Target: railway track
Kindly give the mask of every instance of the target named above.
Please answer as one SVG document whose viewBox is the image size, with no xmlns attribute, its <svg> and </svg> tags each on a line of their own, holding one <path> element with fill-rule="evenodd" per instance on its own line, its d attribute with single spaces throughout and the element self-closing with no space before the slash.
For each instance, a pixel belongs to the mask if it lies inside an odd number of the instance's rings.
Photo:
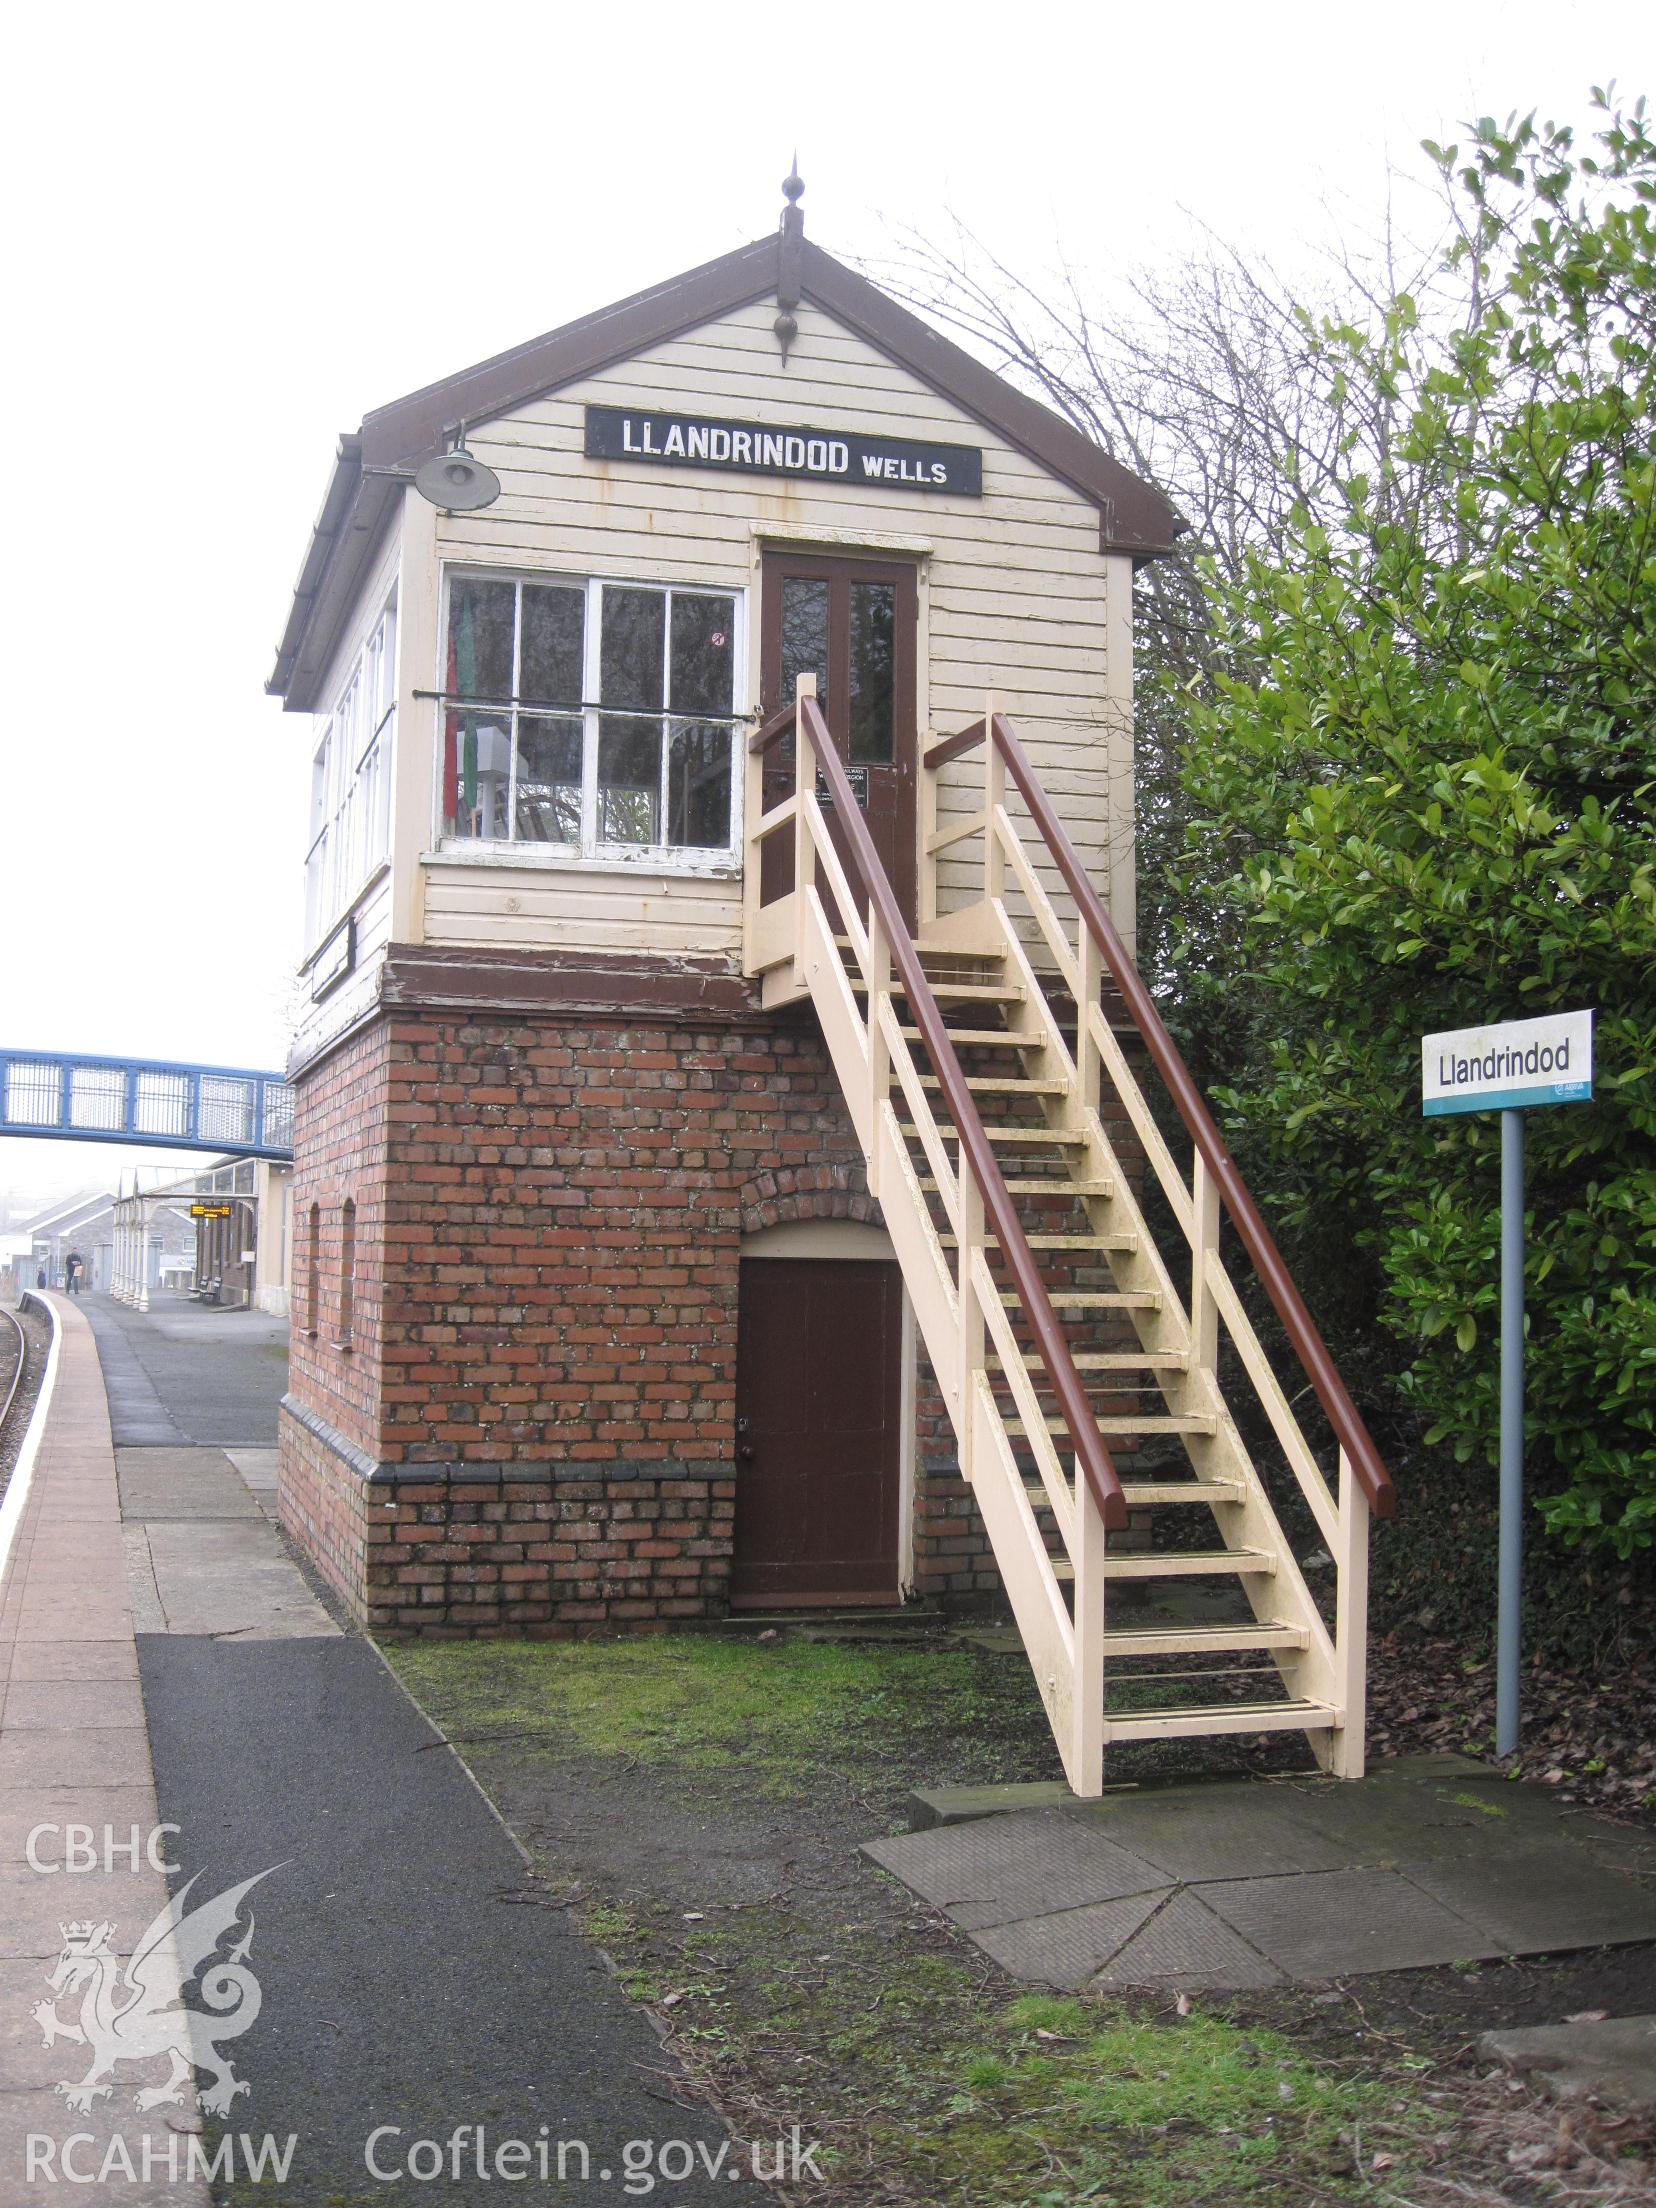
<svg viewBox="0 0 1656 2208">
<path fill-rule="evenodd" d="M 4 1310 L 0 1315 L 4 1316 L 7 1330 L 0 1342 L 0 1353 L 10 1361 L 12 1367 L 0 1408 L 0 1438 L 6 1434 L 13 1409 L 17 1403 L 29 1368 L 29 1340 L 21 1322 L 11 1310 Z"/>
</svg>

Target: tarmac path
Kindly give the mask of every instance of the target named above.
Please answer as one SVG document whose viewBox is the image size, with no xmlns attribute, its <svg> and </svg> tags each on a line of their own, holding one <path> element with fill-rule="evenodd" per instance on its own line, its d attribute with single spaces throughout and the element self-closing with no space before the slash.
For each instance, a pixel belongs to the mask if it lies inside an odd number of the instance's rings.
<svg viewBox="0 0 1656 2208">
<path fill-rule="evenodd" d="M 257 1314 L 205 1312 L 169 1301 L 145 1316 L 91 1295 L 74 1307 L 56 1298 L 71 1347 L 91 1328 L 105 1385 L 127 1578 L 124 1623 L 105 1604 L 99 1665 L 117 1666 L 122 1631 L 135 1646 L 150 1769 L 175 1892 L 194 1877 L 190 1907 L 254 1878 L 239 1921 L 254 1920 L 243 1967 L 257 1976 L 260 2004 L 250 2028 L 223 2047 L 244 2085 L 222 2126 L 208 2115 L 203 2148 L 223 2157 L 211 2197 L 352 2208 L 361 2202 L 499 2202 L 502 2197 L 695 2203 L 762 2197 L 720 2122 L 685 2093 L 650 2026 L 561 1908 L 529 1878 L 515 1842 L 365 1639 L 340 1627 L 298 1569 L 274 1525 L 274 1414 L 286 1376 L 281 1327 Z M 11 2112 L 34 2131 L 51 2105 L 38 2064 L 72 2081 L 86 2069 L 85 2049 L 60 2045 L 0 2085 L 25 2084 Z M 77 1892 L 60 1876 L 51 1901 L 84 1900 L 119 1920 L 114 1946 L 123 1955 L 154 1904 L 154 1893 Z M 39 1897 L 17 1855 L 29 1797 L 9 1788 L 0 1737 L 0 1814 L 10 1807 L 4 1872 L 37 1917 Z M 50 1956 L 27 1938 L 2 1990 L 8 2010 L 43 1996 Z M 16 2140 L 0 2140 L 0 2208 L 63 2198 L 62 2183 L 19 2186 Z M 201 2186 L 125 2184 L 118 2177 L 95 2200 L 204 2202 Z M 67 1366 L 51 1423 L 101 1388 L 90 1356 Z M 131 1729 L 122 1735 L 121 1806 L 145 1812 Z M 34 1763 L 16 1774 L 49 1801 L 46 1736 L 33 1736 Z M 0 2022 L 0 2053 L 35 2036 L 9 2013 Z M 247 2185 L 248 2158 L 268 2139 L 265 2183 Z M 156 2083 L 157 2063 L 121 2082 Z M 98 1565 L 114 1598 L 109 1549 Z M 99 2112 L 99 2140 L 121 2113 Z M 271 2179 L 291 2138 L 286 2178 Z"/>
</svg>

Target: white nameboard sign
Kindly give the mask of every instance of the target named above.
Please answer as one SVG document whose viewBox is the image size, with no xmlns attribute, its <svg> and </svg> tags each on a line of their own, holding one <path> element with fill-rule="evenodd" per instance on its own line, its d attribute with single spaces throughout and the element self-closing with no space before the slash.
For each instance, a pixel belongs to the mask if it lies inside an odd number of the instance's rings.
<svg viewBox="0 0 1656 2208">
<path fill-rule="evenodd" d="M 1427 1116 L 1516 1109 L 1590 1099 L 1592 1092 L 1592 1011 L 1581 1011 L 1428 1035 L 1422 1045 L 1423 1113 Z"/>
</svg>

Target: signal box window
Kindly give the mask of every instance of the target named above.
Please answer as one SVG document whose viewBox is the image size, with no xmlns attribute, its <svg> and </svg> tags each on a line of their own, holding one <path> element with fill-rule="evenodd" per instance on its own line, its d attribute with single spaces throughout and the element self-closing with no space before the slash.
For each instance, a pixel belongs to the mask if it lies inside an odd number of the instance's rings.
<svg viewBox="0 0 1656 2208">
<path fill-rule="evenodd" d="M 599 856 L 640 852 L 723 855 L 734 848 L 736 791 L 735 597 L 700 590 L 455 572 L 449 576 L 444 684 L 443 829 L 448 838 Z"/>
</svg>

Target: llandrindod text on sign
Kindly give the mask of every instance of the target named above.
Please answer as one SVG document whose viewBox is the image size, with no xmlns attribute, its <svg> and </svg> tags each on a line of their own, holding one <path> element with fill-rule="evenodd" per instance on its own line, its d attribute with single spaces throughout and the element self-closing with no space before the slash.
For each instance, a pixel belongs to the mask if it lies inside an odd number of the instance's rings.
<svg viewBox="0 0 1656 2208">
<path fill-rule="evenodd" d="M 930 494 L 982 496 L 982 451 L 977 448 L 805 426 L 767 424 L 591 405 L 585 411 L 585 453 L 591 458 L 843 482 Z"/>
<path fill-rule="evenodd" d="M 1510 1109 L 1590 1099 L 1592 1091 L 1592 1011 L 1581 1011 L 1428 1035 L 1422 1043 L 1422 1108 L 1425 1116 Z"/>
</svg>

